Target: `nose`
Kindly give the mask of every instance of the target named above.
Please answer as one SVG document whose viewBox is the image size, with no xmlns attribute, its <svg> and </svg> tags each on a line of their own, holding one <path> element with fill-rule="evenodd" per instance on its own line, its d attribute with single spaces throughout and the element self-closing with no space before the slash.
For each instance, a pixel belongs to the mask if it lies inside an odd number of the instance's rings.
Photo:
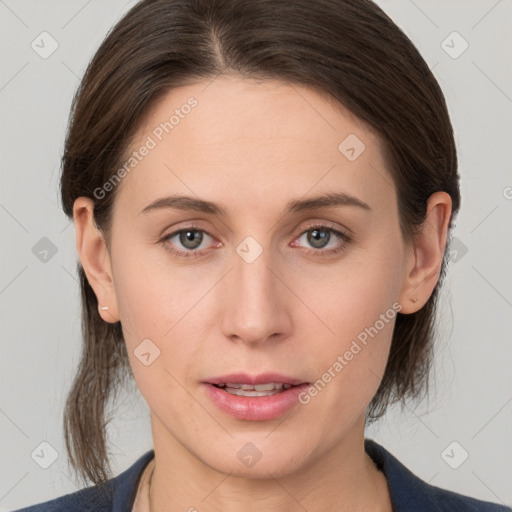
<svg viewBox="0 0 512 512">
<path fill-rule="evenodd" d="M 268 341 L 273 342 L 284 339 L 290 335 L 292 327 L 290 306 L 291 296 L 279 274 L 279 267 L 273 265 L 268 251 L 263 251 L 253 262 L 246 261 L 235 252 L 233 258 L 233 267 L 224 285 L 222 301 L 224 305 L 221 309 L 223 314 L 222 327 L 224 335 L 231 340 L 254 345 Z"/>
</svg>

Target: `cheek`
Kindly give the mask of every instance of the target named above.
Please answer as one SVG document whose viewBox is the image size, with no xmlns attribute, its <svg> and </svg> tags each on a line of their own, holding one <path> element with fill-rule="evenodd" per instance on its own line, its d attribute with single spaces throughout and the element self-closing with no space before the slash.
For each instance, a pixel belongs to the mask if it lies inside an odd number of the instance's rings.
<svg viewBox="0 0 512 512">
<path fill-rule="evenodd" d="M 139 250 L 133 248 L 128 252 L 123 253 L 114 267 L 114 278 L 116 294 L 125 341 L 133 373 L 141 392 L 149 403 L 158 399 L 158 394 L 168 392 L 180 381 L 183 385 L 199 359 L 201 340 L 205 339 L 203 324 L 207 325 L 206 316 L 213 306 L 207 294 L 219 279 L 210 271 L 196 267 L 171 265 L 165 255 L 147 247 Z"/>
<path fill-rule="evenodd" d="M 116 295 L 122 324 L 132 341 L 142 337 L 153 337 L 157 339 L 171 335 L 174 328 L 201 299 L 213 282 L 211 276 L 205 270 L 198 267 L 177 266 L 168 259 L 163 248 L 134 247 L 121 255 L 115 268 L 114 277 Z"/>
<path fill-rule="evenodd" d="M 316 374 L 317 379 L 301 398 L 301 402 L 307 407 L 311 407 L 311 413 L 307 416 L 322 424 L 349 427 L 363 414 L 367 406 L 379 388 L 385 369 L 391 343 L 397 312 L 396 306 L 380 297 L 375 297 L 354 296 L 354 300 L 342 304 L 330 313 L 330 323 L 335 333 L 328 344 L 325 340 L 315 340 L 322 350 L 314 350 Z"/>
<path fill-rule="evenodd" d="M 378 389 L 385 369 L 397 315 L 401 308 L 397 301 L 401 282 L 400 257 L 383 241 L 372 249 L 352 258 L 327 277 L 317 280 L 314 288 L 304 281 L 300 292 L 323 323 L 314 318 L 308 328 L 315 346 L 322 349 L 315 351 L 317 381 L 312 392 L 303 397 L 303 403 L 316 401 L 316 413 L 321 416 L 327 414 L 323 421 L 332 421 L 334 417 L 356 417 L 363 411 Z"/>
<path fill-rule="evenodd" d="M 395 317 L 393 305 L 399 296 L 402 272 L 400 259 L 395 252 L 390 250 L 390 245 L 382 242 L 371 248 L 358 250 L 348 255 L 346 259 L 326 270 L 317 270 L 313 273 L 304 268 L 297 271 L 294 278 L 294 290 L 315 315 L 309 315 L 311 322 L 311 329 L 316 321 L 317 332 L 322 335 L 322 346 L 340 349 L 366 329 L 378 322 L 377 328 L 385 336 L 389 335 L 389 320 Z M 384 325 L 380 319 L 387 311 L 389 316 L 384 319 Z"/>
<path fill-rule="evenodd" d="M 151 409 L 156 412 L 168 406 L 170 397 L 175 404 L 187 397 L 182 396 L 181 385 L 186 385 L 185 378 L 189 372 L 188 370 L 196 359 L 197 346 L 186 332 L 195 309 L 190 307 L 200 299 L 198 292 L 178 279 L 169 280 L 159 267 L 148 265 L 138 266 L 138 272 L 133 272 L 130 263 L 130 258 L 126 258 L 117 274 L 116 291 L 125 341 L 131 367 L 137 386 Z"/>
</svg>

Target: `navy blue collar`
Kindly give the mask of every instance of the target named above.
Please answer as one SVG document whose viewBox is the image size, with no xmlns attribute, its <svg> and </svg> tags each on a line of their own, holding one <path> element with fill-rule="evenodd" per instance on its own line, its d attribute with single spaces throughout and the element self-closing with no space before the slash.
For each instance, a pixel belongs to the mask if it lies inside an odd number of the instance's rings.
<svg viewBox="0 0 512 512">
<path fill-rule="evenodd" d="M 364 439 L 365 450 L 385 476 L 387 481 L 394 512 L 427 512 L 440 511 L 495 512 L 510 511 L 509 508 L 478 500 L 430 485 L 419 478 L 406 468 L 403 464 L 384 448 L 373 440 Z M 139 481 L 145 467 L 154 457 L 154 450 L 150 450 L 140 457 L 135 463 L 122 473 L 108 482 L 109 493 L 112 497 L 112 512 L 118 512 L 130 511 L 135 498 Z"/>
<path fill-rule="evenodd" d="M 143 455 L 130 467 L 118 476 L 111 480 L 113 484 L 112 512 L 120 512 L 131 511 L 135 499 L 139 481 L 144 469 L 154 457 L 154 450 L 150 450 Z"/>
<path fill-rule="evenodd" d="M 397 459 L 383 447 L 372 440 L 365 438 L 365 450 L 385 476 L 387 481 L 393 508 L 393 512 L 431 512 L 435 511 L 450 512 L 454 511 L 461 512 L 511 512 L 510 508 L 485 501 L 479 500 L 431 485 L 419 478 L 408 469 Z"/>
</svg>

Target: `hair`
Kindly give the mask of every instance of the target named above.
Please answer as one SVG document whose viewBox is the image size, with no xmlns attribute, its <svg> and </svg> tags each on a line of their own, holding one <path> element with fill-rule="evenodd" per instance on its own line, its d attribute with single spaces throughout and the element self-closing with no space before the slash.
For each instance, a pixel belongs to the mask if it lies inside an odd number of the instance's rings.
<svg viewBox="0 0 512 512">
<path fill-rule="evenodd" d="M 411 242 L 425 220 L 428 197 L 436 191 L 446 191 L 453 201 L 448 233 L 460 204 L 459 180 L 454 136 L 444 96 L 430 69 L 411 41 L 376 4 L 369 0 L 144 0 L 134 6 L 111 30 L 89 64 L 73 100 L 62 161 L 61 196 L 64 213 L 72 219 L 74 202 L 80 195 L 94 200 L 94 220 L 108 244 L 115 190 L 98 200 L 93 192 L 106 183 L 123 161 L 130 141 L 148 110 L 172 88 L 231 73 L 246 78 L 273 79 L 311 87 L 342 105 L 380 136 L 388 170 L 396 187 L 400 227 L 404 241 Z M 106 413 L 108 400 L 125 378 L 132 377 L 120 321 L 112 325 L 103 321 L 98 312 L 98 302 L 80 263 L 78 263 L 82 301 L 82 329 L 83 341 L 81 359 L 65 405 L 64 426 L 66 446 L 72 466 L 85 479 L 101 484 L 111 477 L 106 434 Z M 445 273 L 448 249 L 447 243 L 438 282 L 426 304 L 414 314 L 397 314 L 388 361 L 381 384 L 367 409 L 367 422 L 381 417 L 391 403 L 421 398 L 428 389 L 438 292 Z"/>
</svg>

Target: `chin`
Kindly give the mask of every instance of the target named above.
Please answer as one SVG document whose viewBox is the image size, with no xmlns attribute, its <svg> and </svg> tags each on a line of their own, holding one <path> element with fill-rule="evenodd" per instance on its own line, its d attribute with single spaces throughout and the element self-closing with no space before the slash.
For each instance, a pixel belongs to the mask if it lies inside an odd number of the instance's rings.
<svg viewBox="0 0 512 512">
<path fill-rule="evenodd" d="M 231 440 L 236 448 L 218 453 L 209 453 L 208 458 L 200 457 L 202 462 L 218 472 L 240 478 L 267 479 L 273 477 L 277 478 L 287 476 L 299 470 L 307 463 L 304 445 L 285 443 L 280 442 L 278 446 L 267 441 L 266 443 L 250 442 L 244 435 L 244 440 Z"/>
</svg>

